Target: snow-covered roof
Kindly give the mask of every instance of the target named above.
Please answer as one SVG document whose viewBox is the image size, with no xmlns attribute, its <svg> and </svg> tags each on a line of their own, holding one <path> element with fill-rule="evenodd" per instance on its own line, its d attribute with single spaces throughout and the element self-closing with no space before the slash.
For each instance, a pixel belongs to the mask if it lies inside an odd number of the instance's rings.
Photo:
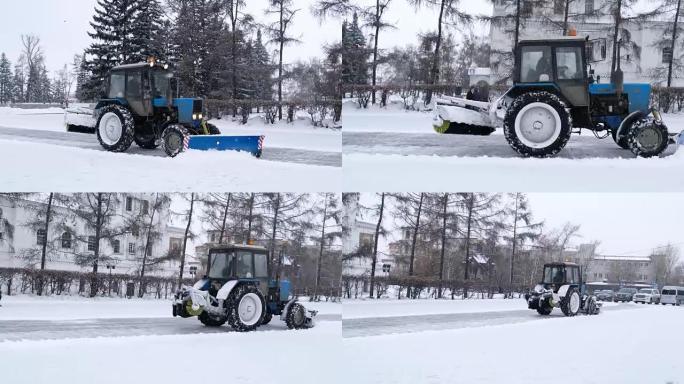
<svg viewBox="0 0 684 384">
<path fill-rule="evenodd" d="M 595 255 L 594 260 L 618 261 L 623 261 L 644 262 L 649 262 L 651 261 L 650 257 L 645 257 L 623 256 L 596 256 Z"/>
</svg>

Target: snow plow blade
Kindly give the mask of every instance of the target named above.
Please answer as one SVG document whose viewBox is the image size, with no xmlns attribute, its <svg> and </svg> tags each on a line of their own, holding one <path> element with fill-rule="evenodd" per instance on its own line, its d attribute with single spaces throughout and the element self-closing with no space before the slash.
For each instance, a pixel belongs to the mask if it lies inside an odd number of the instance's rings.
<svg viewBox="0 0 684 384">
<path fill-rule="evenodd" d="M 206 151 L 210 150 L 229 151 L 240 151 L 250 153 L 259 159 L 262 153 L 265 136 L 233 136 L 211 135 L 188 136 L 186 149 Z"/>
<path fill-rule="evenodd" d="M 436 113 L 433 123 L 434 130 L 438 133 L 443 134 L 477 135 L 486 136 L 491 134 L 496 130 L 494 122 L 495 118 L 490 116 L 491 104 L 486 102 L 482 102 L 453 97 L 443 97 L 437 100 Z"/>
</svg>

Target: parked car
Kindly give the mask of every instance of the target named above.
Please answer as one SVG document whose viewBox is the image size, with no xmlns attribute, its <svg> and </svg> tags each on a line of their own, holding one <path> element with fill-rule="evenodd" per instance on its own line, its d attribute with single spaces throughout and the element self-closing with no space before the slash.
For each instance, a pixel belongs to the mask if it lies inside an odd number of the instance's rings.
<svg viewBox="0 0 684 384">
<path fill-rule="evenodd" d="M 670 304 L 678 306 L 684 303 L 684 287 L 672 286 L 665 286 L 662 291 L 660 303 L 664 305 L 666 304 Z"/>
<path fill-rule="evenodd" d="M 633 296 L 637 293 L 637 289 L 635 288 L 622 288 L 616 293 L 614 301 L 617 302 L 630 302 L 633 300 Z"/>
<path fill-rule="evenodd" d="M 635 303 L 640 302 L 646 304 L 646 303 L 650 304 L 653 303 L 657 304 L 660 303 L 661 297 L 660 293 L 658 289 L 648 288 L 642 288 L 635 294 L 633 299 Z"/>
<path fill-rule="evenodd" d="M 615 292 L 612 290 L 602 290 L 596 292 L 597 299 L 600 301 L 613 301 L 615 298 Z"/>
</svg>

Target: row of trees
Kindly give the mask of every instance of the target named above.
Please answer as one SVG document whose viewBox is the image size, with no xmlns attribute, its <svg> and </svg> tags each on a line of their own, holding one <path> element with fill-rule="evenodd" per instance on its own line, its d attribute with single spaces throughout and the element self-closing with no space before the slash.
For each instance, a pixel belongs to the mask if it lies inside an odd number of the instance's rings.
<svg viewBox="0 0 684 384">
<path fill-rule="evenodd" d="M 531 287 L 537 280 L 543 264 L 550 261 L 563 261 L 569 258 L 582 265 L 585 279 L 590 278 L 592 264 L 599 242 L 589 241 L 577 251 L 569 252 L 570 246 L 581 236 L 579 225 L 568 223 L 559 228 L 547 228 L 542 221 L 536 220 L 526 195 L 521 193 L 505 194 L 471 193 L 379 193 L 373 199 L 374 203 L 366 206 L 360 205 L 360 194 L 345 194 L 343 198 L 348 226 L 352 217 L 369 217 L 376 225 L 373 239 L 343 256 L 345 261 L 352 262 L 356 259 L 368 260 L 371 266 L 368 281 L 369 297 L 376 297 L 385 292 L 376 289 L 377 264 L 382 255 L 378 248 L 381 238 L 389 236 L 387 222 L 400 227 L 393 234 L 400 234 L 400 238 L 389 245 L 390 256 L 396 265 L 390 276 L 394 278 L 405 277 L 408 284 L 416 279 L 435 288 L 435 297 L 442 297 L 446 288 L 451 288 L 458 282 L 464 296 L 468 297 L 468 284 L 476 282 L 481 283 L 497 292 L 512 292 Z M 656 282 L 662 284 L 671 280 L 677 264 L 677 249 L 670 246 L 655 250 L 651 260 L 655 263 Z M 635 270 L 610 271 L 611 277 L 620 282 L 637 280 Z M 407 297 L 417 297 L 421 287 L 407 285 Z M 625 264 L 615 263 L 621 268 Z M 456 293 L 451 289 L 452 296 Z"/>
<path fill-rule="evenodd" d="M 24 259 L 28 267 L 43 271 L 47 269 L 50 261 L 66 260 L 91 271 L 90 295 L 94 296 L 101 292 L 100 278 L 104 264 L 118 263 L 125 236 L 134 236 L 136 240 L 135 262 L 138 280 L 143 283 L 149 274 L 165 265 L 178 265 L 177 284 L 190 276 L 184 276 L 187 248 L 200 235 L 195 231 L 212 231 L 220 235 L 208 241 L 218 243 L 257 243 L 267 247 L 271 254 L 270 271 L 274 277 L 282 266 L 282 254 L 286 255 L 302 268 L 299 282 L 316 298 L 333 286 L 338 288 L 341 270 L 337 240 L 340 236 L 339 221 L 339 197 L 331 193 L 319 195 L 274 193 L 270 194 L 199 194 L 175 195 L 160 193 L 142 196 L 136 196 L 107 193 L 51 194 L 3 194 L 3 198 L 31 213 L 23 222 L 11 223 L 4 217 L 2 225 L 6 246 Z M 161 243 L 163 231 L 171 221 L 182 223 L 185 229 L 181 245 L 162 253 L 154 245 Z M 27 228 L 38 236 L 37 246 L 13 250 L 13 237 L 18 226 Z M 170 212 L 172 200 L 184 208 L 179 212 Z M 145 295 L 146 285 L 141 282 L 138 295 Z M 206 255 L 198 255 L 201 261 L 206 265 Z M 44 292 L 39 281 L 36 292 Z"/>
<path fill-rule="evenodd" d="M 435 11 L 433 30 L 418 36 L 419 46 L 383 50 L 378 47 L 386 31 L 395 28 L 388 16 L 388 11 L 398 0 L 330 1 L 351 20 L 343 28 L 343 85 L 369 84 L 376 88 L 381 72 L 384 83 L 401 83 L 407 86 L 457 82 L 465 84 L 467 70 L 471 65 L 491 67 L 503 81 L 510 77 L 514 61 L 514 50 L 492 50 L 487 43 L 473 36 L 471 26 L 475 20 L 488 23 L 511 37 L 511 47 L 517 46 L 522 31 L 535 23 L 535 27 L 542 26 L 546 33 L 565 35 L 574 24 L 601 20 L 597 36 L 606 36 L 610 52 L 610 76 L 618 67 L 618 44 L 621 48 L 621 61 L 639 57 L 642 49 L 632 37 L 628 28 L 650 20 L 661 20 L 667 25 L 664 35 L 668 38 L 652 42 L 656 47 L 669 49 L 672 59 L 654 69 L 650 77 L 671 87 L 673 77 L 682 76 L 684 48 L 679 20 L 681 13 L 681 0 L 660 0 L 651 4 L 648 10 L 643 11 L 636 0 L 601 1 L 557 0 L 489 0 L 504 13 L 488 16 L 467 14 L 460 10 L 462 2 L 458 0 L 406 0 L 418 9 L 427 8 Z M 427 87 L 423 95 L 426 104 L 430 103 L 433 91 Z M 461 32 L 462 43 L 454 44 L 453 30 Z M 374 91 L 370 103 L 377 103 Z"/>
</svg>

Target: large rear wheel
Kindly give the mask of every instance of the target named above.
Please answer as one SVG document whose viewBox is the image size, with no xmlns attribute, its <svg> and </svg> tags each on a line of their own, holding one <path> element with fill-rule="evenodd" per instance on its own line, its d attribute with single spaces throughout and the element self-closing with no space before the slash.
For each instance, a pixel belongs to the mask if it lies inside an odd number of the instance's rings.
<svg viewBox="0 0 684 384">
<path fill-rule="evenodd" d="M 563 102 L 554 94 L 543 91 L 522 94 L 516 98 L 506 112 L 504 120 L 504 133 L 507 140 L 513 149 L 524 157 L 547 157 L 554 156 L 566 146 L 571 134 L 570 118 Z"/>
<path fill-rule="evenodd" d="M 251 331 L 256 329 L 262 322 L 265 312 L 265 301 L 263 296 L 255 286 L 251 285 L 240 285 L 231 292 L 226 302 L 229 314 L 228 319 L 229 323 L 234 330 L 241 332 Z"/>
<path fill-rule="evenodd" d="M 577 315 L 580 309 L 581 305 L 581 300 L 579 294 L 575 288 L 570 288 L 565 297 L 562 298 L 560 304 L 561 309 L 565 316 L 573 316 Z"/>
<path fill-rule="evenodd" d="M 108 151 L 115 152 L 123 152 L 129 149 L 134 139 L 135 131 L 135 123 L 132 115 L 129 110 L 122 106 L 113 104 L 105 107 L 101 110 L 96 126 L 96 131 L 98 140 L 102 147 Z"/>
</svg>

